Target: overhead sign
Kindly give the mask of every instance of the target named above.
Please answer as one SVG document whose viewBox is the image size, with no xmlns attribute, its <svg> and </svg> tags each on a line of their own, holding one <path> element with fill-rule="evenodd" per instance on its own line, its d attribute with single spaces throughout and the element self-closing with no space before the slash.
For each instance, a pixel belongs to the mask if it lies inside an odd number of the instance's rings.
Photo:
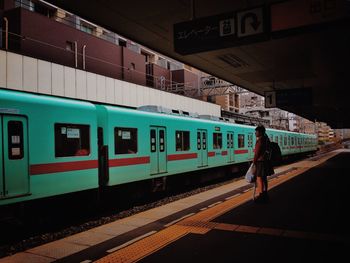
<svg viewBox="0 0 350 263">
<path fill-rule="evenodd" d="M 230 12 L 222 14 L 179 23 L 174 25 L 174 46 L 177 53 L 184 55 L 230 47 L 249 42 L 249 37 L 254 37 L 251 42 L 259 41 L 259 36 L 266 36 L 267 21 L 266 14 L 264 7 L 257 7 L 257 8 L 235 12 Z"/>
<path fill-rule="evenodd" d="M 267 91 L 269 92 L 265 92 L 265 108 L 273 108 L 277 107 L 276 104 L 276 91 Z"/>
<path fill-rule="evenodd" d="M 312 89 L 310 88 L 300 88 L 296 89 L 289 89 L 283 90 L 269 91 L 265 92 L 265 108 L 285 107 L 288 106 L 308 106 L 312 105 Z"/>
<path fill-rule="evenodd" d="M 263 9 L 261 8 L 257 8 L 255 9 L 249 10 L 242 12 L 238 12 L 237 15 L 237 20 L 238 24 L 237 31 L 237 35 L 239 38 L 254 35 L 256 35 L 264 32 L 263 21 L 264 20 L 263 13 Z"/>
<path fill-rule="evenodd" d="M 342 0 L 291 0 L 273 4 L 271 6 L 271 32 L 292 29 L 300 27 L 309 26 L 343 18 L 346 16 L 346 1 Z"/>
</svg>

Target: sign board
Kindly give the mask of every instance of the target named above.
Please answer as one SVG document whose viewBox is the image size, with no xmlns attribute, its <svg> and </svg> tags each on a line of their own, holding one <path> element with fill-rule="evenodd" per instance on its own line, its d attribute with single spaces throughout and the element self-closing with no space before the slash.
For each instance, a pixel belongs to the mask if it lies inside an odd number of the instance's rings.
<svg viewBox="0 0 350 263">
<path fill-rule="evenodd" d="M 201 18 L 194 20 L 178 23 L 174 25 L 174 48 L 177 53 L 184 55 L 207 51 L 230 47 L 239 45 L 243 43 L 247 43 L 247 38 L 264 35 L 265 40 L 267 31 L 267 21 L 265 9 L 264 7 L 257 7 L 252 9 L 235 12 L 230 12 L 213 16 Z M 259 40 L 258 38 L 254 38 L 251 42 L 255 42 Z"/>
<path fill-rule="evenodd" d="M 276 91 L 267 91 L 269 92 L 265 92 L 265 108 L 275 108 L 276 106 Z"/>
<path fill-rule="evenodd" d="M 263 22 L 264 18 L 263 13 L 263 9 L 261 8 L 255 8 L 257 9 L 253 9 L 237 13 L 237 35 L 239 38 L 254 35 L 260 34 L 264 32 Z"/>
<path fill-rule="evenodd" d="M 322 23 L 331 21 L 343 18 L 346 16 L 346 1 L 342 0 L 291 0 L 273 4 L 271 6 L 271 32 L 279 31 L 283 30 L 287 30 L 300 27 L 309 26 Z"/>
<path fill-rule="evenodd" d="M 271 91 L 265 92 L 265 108 L 285 107 L 288 106 L 308 106 L 312 105 L 312 89 L 310 88 L 299 88 L 297 89 L 291 89 Z"/>
</svg>

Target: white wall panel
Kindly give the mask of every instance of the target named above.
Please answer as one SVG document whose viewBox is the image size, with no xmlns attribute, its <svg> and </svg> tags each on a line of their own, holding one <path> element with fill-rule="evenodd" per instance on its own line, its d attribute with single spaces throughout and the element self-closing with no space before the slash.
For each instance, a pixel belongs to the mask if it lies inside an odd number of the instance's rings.
<svg viewBox="0 0 350 263">
<path fill-rule="evenodd" d="M 137 85 L 132 83 L 129 83 L 129 92 L 130 98 L 129 96 L 130 102 L 130 106 L 135 107 L 137 106 Z"/>
<path fill-rule="evenodd" d="M 7 66 L 7 53 L 5 51 L 1 51 L 0 49 L 0 87 L 5 88 L 6 88 L 7 85 L 6 84 Z"/>
<path fill-rule="evenodd" d="M 155 96 L 156 90 L 154 89 L 149 89 L 149 95 L 150 99 L 149 100 L 146 104 L 147 105 L 156 105 L 156 100 L 155 98 L 156 94 Z"/>
<path fill-rule="evenodd" d="M 52 74 L 52 64 L 49 62 L 44 61 L 42 60 L 38 60 L 38 91 L 39 93 L 48 94 L 52 94 L 52 82 L 51 78 Z"/>
<path fill-rule="evenodd" d="M 74 68 L 66 67 L 64 67 L 64 93 L 66 97 L 76 98 L 76 83 L 75 79 L 76 75 L 75 70 Z"/>
<path fill-rule="evenodd" d="M 97 97 L 97 79 L 96 74 L 87 72 L 87 99 L 89 100 L 96 101 Z"/>
<path fill-rule="evenodd" d="M 76 92 L 77 98 L 82 99 L 87 99 L 87 72 L 85 71 L 80 70 L 76 70 Z"/>
<path fill-rule="evenodd" d="M 106 80 L 106 102 L 108 103 L 112 103 L 113 105 L 114 101 L 114 80 L 111 78 L 107 77 Z"/>
<path fill-rule="evenodd" d="M 52 94 L 55 95 L 64 96 L 64 70 L 62 65 L 54 64 L 53 62 L 52 67 Z"/>
<path fill-rule="evenodd" d="M 105 76 L 97 75 L 97 101 L 102 102 L 106 102 L 106 78 Z"/>
<path fill-rule="evenodd" d="M 128 106 L 159 105 L 173 109 L 178 109 L 201 114 L 207 114 L 220 116 L 220 106 L 150 88 L 103 76 L 67 67 L 52 63 L 23 56 L 8 52 L 0 51 L 0 87 L 6 87 L 10 89 L 23 89 L 36 92 L 71 97 L 77 97 L 80 99 L 84 99 Z"/>
<path fill-rule="evenodd" d="M 115 79 L 114 82 L 114 92 L 115 100 L 115 104 L 122 105 L 123 103 L 123 85 L 122 81 Z"/>
<path fill-rule="evenodd" d="M 22 56 L 17 54 L 11 53 L 9 52 L 7 56 L 7 88 L 11 89 L 22 90 L 23 90 L 23 81 L 22 83 L 23 77 L 23 67 Z"/>
<path fill-rule="evenodd" d="M 144 91 L 144 87 L 139 85 L 135 85 L 137 98 L 137 102 L 136 106 L 138 107 L 144 105 L 145 94 Z"/>
<path fill-rule="evenodd" d="M 130 96 L 130 83 L 128 83 L 124 81 L 122 81 L 122 97 L 123 95 L 122 103 L 120 104 L 125 105 L 130 105 L 131 107 Z"/>
<path fill-rule="evenodd" d="M 29 57 L 23 56 L 23 90 L 31 92 L 38 92 L 38 70 L 37 59 L 36 59 Z"/>
</svg>

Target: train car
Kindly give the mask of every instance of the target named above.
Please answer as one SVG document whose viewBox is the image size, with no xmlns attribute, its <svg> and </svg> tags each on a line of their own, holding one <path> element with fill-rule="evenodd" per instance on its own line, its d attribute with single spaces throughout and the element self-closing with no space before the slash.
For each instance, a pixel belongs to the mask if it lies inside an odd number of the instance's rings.
<svg viewBox="0 0 350 263">
<path fill-rule="evenodd" d="M 254 155 L 255 135 L 254 127 L 225 122 L 175 115 L 156 113 L 63 98 L 0 89 L 0 206 L 65 194 L 111 187 L 134 182 L 166 177 L 172 175 L 218 167 L 237 165 L 251 161 Z M 270 129 L 266 129 L 271 141 L 279 142 L 284 156 L 316 151 L 316 136 Z"/>
</svg>

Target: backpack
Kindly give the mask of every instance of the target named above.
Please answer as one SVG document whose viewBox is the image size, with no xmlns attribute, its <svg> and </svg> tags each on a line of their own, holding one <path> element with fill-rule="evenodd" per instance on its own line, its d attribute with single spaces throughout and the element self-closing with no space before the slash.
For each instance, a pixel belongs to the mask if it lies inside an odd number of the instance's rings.
<svg viewBox="0 0 350 263">
<path fill-rule="evenodd" d="M 277 142 L 271 142 L 267 137 L 266 154 L 266 159 L 271 163 L 273 167 L 279 165 L 282 161 L 282 155 L 281 150 Z"/>
</svg>

